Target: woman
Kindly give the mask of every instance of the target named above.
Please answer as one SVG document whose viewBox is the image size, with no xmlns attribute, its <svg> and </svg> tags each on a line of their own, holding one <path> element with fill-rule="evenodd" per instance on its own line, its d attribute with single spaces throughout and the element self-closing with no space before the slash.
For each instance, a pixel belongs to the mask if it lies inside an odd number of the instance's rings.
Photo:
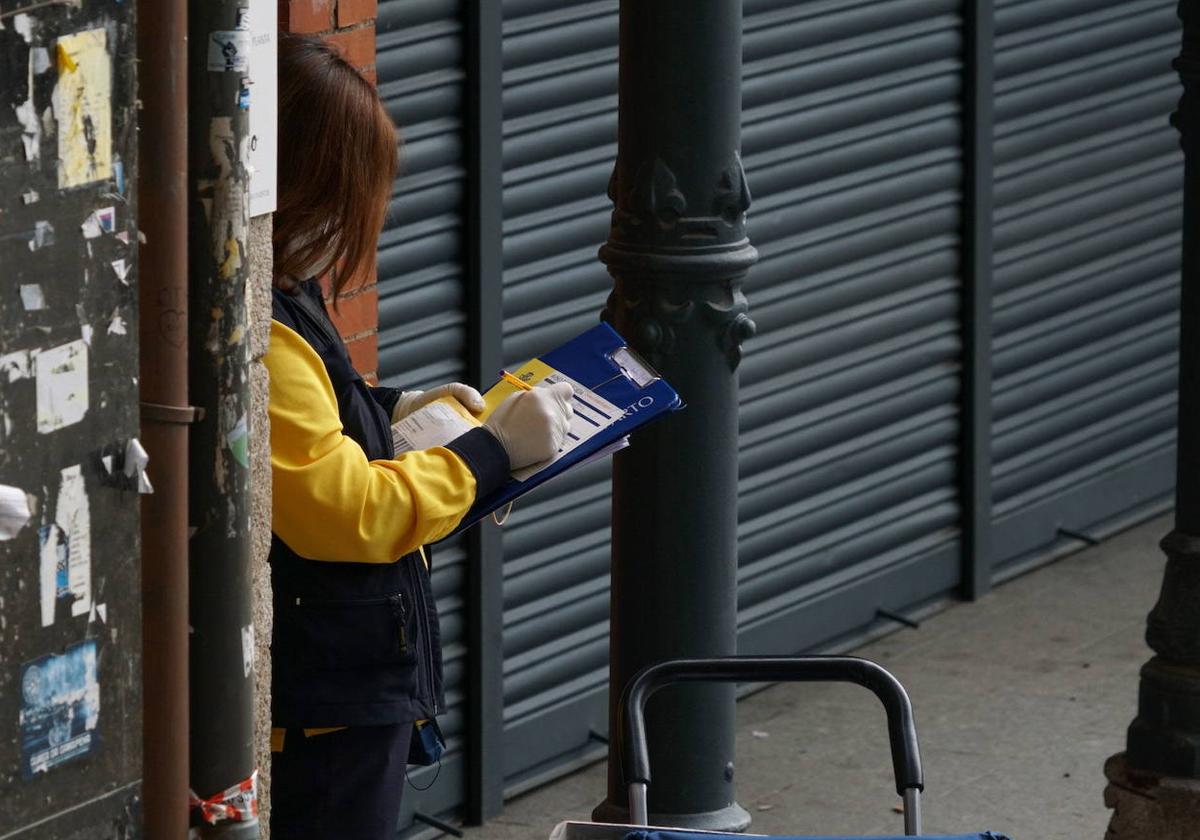
<svg viewBox="0 0 1200 840">
<path fill-rule="evenodd" d="M 272 580 L 274 595 L 272 662 L 272 833 L 279 838 L 391 838 L 395 832 L 414 722 L 436 717 L 444 704 L 437 618 L 422 546 L 449 535 L 477 500 L 506 481 L 510 471 L 551 457 L 561 444 L 570 419 L 569 386 L 539 389 L 511 396 L 480 426 L 444 447 L 394 456 L 390 424 L 433 399 L 450 395 L 477 413 L 484 403 L 476 390 L 457 382 L 424 392 L 367 386 L 351 365 L 345 346 L 330 323 L 315 279 L 332 271 L 334 297 L 372 265 L 395 174 L 397 139 L 374 88 L 330 47 L 312 38 L 282 37 L 279 49 L 279 180 L 274 233 L 275 283 L 269 353 L 273 502 Z"/>
</svg>

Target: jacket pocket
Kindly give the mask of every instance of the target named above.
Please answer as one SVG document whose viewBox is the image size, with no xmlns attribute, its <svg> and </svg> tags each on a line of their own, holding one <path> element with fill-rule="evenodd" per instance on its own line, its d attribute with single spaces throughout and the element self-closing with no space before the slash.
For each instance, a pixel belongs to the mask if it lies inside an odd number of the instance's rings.
<svg viewBox="0 0 1200 840">
<path fill-rule="evenodd" d="M 412 610 L 405 592 L 391 595 L 357 599 L 322 599 L 298 597 L 293 600 L 292 606 L 298 644 L 296 653 L 304 664 L 317 667 L 343 668 L 416 662 L 416 651 L 413 644 Z"/>
</svg>

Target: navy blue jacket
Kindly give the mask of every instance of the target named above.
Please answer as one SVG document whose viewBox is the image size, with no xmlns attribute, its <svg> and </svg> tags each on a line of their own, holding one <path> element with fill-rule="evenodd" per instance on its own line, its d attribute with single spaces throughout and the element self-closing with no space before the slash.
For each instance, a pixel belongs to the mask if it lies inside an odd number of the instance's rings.
<svg viewBox="0 0 1200 840">
<path fill-rule="evenodd" d="M 275 727 L 319 727 L 381 725 L 431 718 L 445 708 L 438 619 L 429 574 L 417 551 L 389 564 L 306 560 L 273 535 L 270 557 L 273 591 L 274 623 L 272 646 L 272 719 Z M 274 290 L 272 318 L 303 337 L 323 361 L 335 394 L 344 434 L 358 442 L 369 460 L 393 458 L 390 418 L 400 390 L 369 387 L 352 367 L 346 347 L 329 322 L 317 285 L 309 280 L 296 295 Z M 479 497 L 508 479 L 508 458 L 492 434 L 477 428 L 448 445 L 473 472 Z"/>
</svg>

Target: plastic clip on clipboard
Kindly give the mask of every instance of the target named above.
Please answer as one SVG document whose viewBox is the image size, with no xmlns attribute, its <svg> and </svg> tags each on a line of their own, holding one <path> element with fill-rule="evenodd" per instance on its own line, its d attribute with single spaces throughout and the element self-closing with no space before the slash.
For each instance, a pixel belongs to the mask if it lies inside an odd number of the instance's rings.
<svg viewBox="0 0 1200 840">
<path fill-rule="evenodd" d="M 528 469 L 515 471 L 509 482 L 476 502 L 457 530 L 464 528 L 572 468 L 621 448 L 628 434 L 662 415 L 682 408 L 682 402 L 675 390 L 629 347 L 623 338 L 604 322 L 551 351 L 512 370 L 512 374 L 531 387 L 567 380 L 575 391 L 573 402 L 574 415 L 570 437 L 556 458 Z M 438 419 L 431 417 L 440 411 L 451 437 L 436 443 L 406 446 L 402 435 L 397 437 L 397 451 L 445 444 L 464 429 L 451 429 L 466 412 L 437 403 L 416 412 L 412 422 L 427 427 Z M 521 387 L 501 379 L 484 396 L 487 406 L 481 417 L 469 420 L 472 426 L 485 419 L 492 410 Z"/>
</svg>

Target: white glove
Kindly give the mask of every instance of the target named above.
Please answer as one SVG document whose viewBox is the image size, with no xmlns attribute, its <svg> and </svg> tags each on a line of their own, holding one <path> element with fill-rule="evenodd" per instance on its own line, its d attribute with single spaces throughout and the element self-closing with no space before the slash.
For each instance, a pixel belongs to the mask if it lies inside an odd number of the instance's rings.
<svg viewBox="0 0 1200 840">
<path fill-rule="evenodd" d="M 561 382 L 548 387 L 540 387 L 511 395 L 494 410 L 484 425 L 499 441 L 508 454 L 511 468 L 515 470 L 547 460 L 554 456 L 562 445 L 570 428 L 572 388 L 568 383 Z"/>
<path fill-rule="evenodd" d="M 485 403 L 479 392 L 473 387 L 460 383 L 450 383 L 425 391 L 418 390 L 401 392 L 393 409 L 392 420 L 393 424 L 422 407 L 447 396 L 452 397 L 470 411 L 477 414 L 485 409 Z"/>
</svg>

